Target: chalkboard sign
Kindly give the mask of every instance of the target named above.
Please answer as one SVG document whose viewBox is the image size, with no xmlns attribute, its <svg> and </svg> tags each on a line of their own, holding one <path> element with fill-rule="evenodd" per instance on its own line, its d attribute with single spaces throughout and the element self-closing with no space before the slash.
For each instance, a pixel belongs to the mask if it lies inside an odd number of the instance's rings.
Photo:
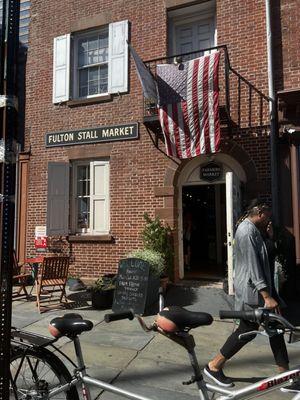
<svg viewBox="0 0 300 400">
<path fill-rule="evenodd" d="M 132 309 L 135 314 L 144 314 L 147 292 L 150 266 L 146 261 L 136 258 L 120 259 L 114 297 L 112 309 L 115 312 Z"/>
</svg>

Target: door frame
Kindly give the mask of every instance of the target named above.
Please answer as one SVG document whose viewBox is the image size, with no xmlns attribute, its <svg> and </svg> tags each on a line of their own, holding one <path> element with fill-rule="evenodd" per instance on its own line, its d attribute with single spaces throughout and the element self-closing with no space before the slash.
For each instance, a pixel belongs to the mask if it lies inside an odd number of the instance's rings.
<svg viewBox="0 0 300 400">
<path fill-rule="evenodd" d="M 225 175 L 226 177 L 226 172 L 234 172 L 240 181 L 244 183 L 246 182 L 246 173 L 240 164 L 234 159 L 228 155 L 223 153 L 220 153 L 215 155 L 195 157 L 188 162 L 183 168 L 179 176 L 177 184 L 178 196 L 177 208 L 178 210 L 178 251 L 179 273 L 179 278 L 184 279 L 184 265 L 183 242 L 183 220 L 182 191 L 183 187 L 188 186 L 208 185 L 226 184 Z M 223 168 L 223 173 L 221 178 L 213 182 L 208 182 L 200 179 L 199 169 L 201 165 L 211 161 L 221 164 Z"/>
</svg>

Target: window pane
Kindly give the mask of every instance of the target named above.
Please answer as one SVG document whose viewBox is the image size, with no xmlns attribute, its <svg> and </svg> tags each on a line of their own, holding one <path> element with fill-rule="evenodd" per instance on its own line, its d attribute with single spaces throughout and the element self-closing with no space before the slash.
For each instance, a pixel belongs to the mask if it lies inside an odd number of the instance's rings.
<svg viewBox="0 0 300 400">
<path fill-rule="evenodd" d="M 79 96 L 82 97 L 86 97 L 88 94 L 88 70 L 86 69 L 79 71 Z"/>
<path fill-rule="evenodd" d="M 96 36 L 92 37 L 91 36 L 88 40 L 88 49 L 89 51 L 93 50 L 97 50 L 99 46 L 98 38 L 97 34 Z"/>
<path fill-rule="evenodd" d="M 84 39 L 80 39 L 78 42 L 78 65 L 79 67 L 83 66 L 87 64 L 87 60 L 88 42 L 86 38 Z"/>
<path fill-rule="evenodd" d="M 107 32 L 104 32 L 99 34 L 99 62 L 107 62 L 108 60 L 108 36 Z"/>
<path fill-rule="evenodd" d="M 107 65 L 102 65 L 100 68 L 100 93 L 106 93 L 108 90 L 108 65 L 106 64 Z"/>
<path fill-rule="evenodd" d="M 77 230 L 87 229 L 89 228 L 90 202 L 90 169 L 89 165 L 78 165 L 77 168 L 76 197 L 77 217 Z"/>
<path fill-rule="evenodd" d="M 90 205 L 89 207 L 90 202 L 89 198 L 79 198 L 78 201 L 78 211 L 77 222 L 78 220 L 77 228 L 80 229 L 84 229 L 82 228 L 88 229 L 90 224 L 89 225 Z"/>
<path fill-rule="evenodd" d="M 90 194 L 89 181 L 90 183 L 90 175 L 89 166 L 78 166 L 77 179 L 77 196 L 89 196 Z"/>
</svg>

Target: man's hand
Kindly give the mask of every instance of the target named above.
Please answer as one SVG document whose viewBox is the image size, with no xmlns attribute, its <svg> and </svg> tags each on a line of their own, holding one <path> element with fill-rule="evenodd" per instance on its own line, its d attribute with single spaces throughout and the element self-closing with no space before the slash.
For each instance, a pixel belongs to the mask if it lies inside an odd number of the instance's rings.
<svg viewBox="0 0 300 400">
<path fill-rule="evenodd" d="M 264 303 L 264 308 L 270 309 L 274 309 L 276 313 L 277 312 L 278 308 L 279 310 L 278 303 L 274 298 L 270 296 L 269 292 L 265 290 L 261 290 L 260 293 L 262 296 L 264 300 L 265 304 Z"/>
<path fill-rule="evenodd" d="M 264 308 L 271 309 L 278 309 L 278 303 L 273 297 L 269 296 L 268 297 L 264 297 L 265 305 L 264 303 Z"/>
</svg>

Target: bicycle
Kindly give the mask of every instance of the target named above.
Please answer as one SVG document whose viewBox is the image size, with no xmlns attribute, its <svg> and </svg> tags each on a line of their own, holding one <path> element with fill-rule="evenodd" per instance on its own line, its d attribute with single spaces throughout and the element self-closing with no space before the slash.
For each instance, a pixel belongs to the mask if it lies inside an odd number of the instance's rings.
<svg viewBox="0 0 300 400">
<path fill-rule="evenodd" d="M 46 337 L 28 332 L 15 329 L 12 330 L 12 345 L 10 399 L 37 400 L 58 399 L 79 400 L 77 386 L 81 384 L 83 400 L 90 400 L 90 384 L 97 387 L 130 399 L 139 400 L 152 400 L 144 396 L 133 393 L 87 375 L 79 338 L 80 333 L 93 329 L 93 323 L 88 320 L 83 320 L 79 314 L 65 314 L 64 316 L 55 318 L 50 322 L 49 329 L 54 338 Z M 218 393 L 217 400 L 243 400 L 263 395 L 267 393 L 289 385 L 300 378 L 300 365 L 289 371 L 264 379 L 240 389 L 230 390 L 206 382 L 203 378 L 195 352 L 195 342 L 193 336 L 188 332 L 194 328 L 210 324 L 214 321 L 210 314 L 199 312 L 192 312 L 179 307 L 171 307 L 160 312 L 156 320 L 150 325 L 146 325 L 142 317 L 134 315 L 131 311 L 109 314 L 105 314 L 105 321 L 110 322 L 127 318 L 131 321 L 135 316 L 142 327 L 146 332 L 155 331 L 182 346 L 187 350 L 194 373 L 190 380 L 184 384 L 196 383 L 200 400 L 211 400 Z M 300 329 L 293 326 L 286 319 L 263 308 L 251 311 L 220 311 L 220 318 L 237 319 L 241 318 L 258 322 L 265 330 L 256 332 L 250 332 L 244 335 L 257 333 L 267 335 L 274 335 L 289 332 L 292 340 L 299 335 Z M 77 360 L 77 364 L 53 344 L 62 336 L 66 336 L 73 341 Z M 56 355 L 45 347 L 53 347 L 60 355 L 65 357 L 75 367 L 72 376 L 57 355 Z M 294 396 L 293 400 L 300 400 L 300 393 Z"/>
</svg>

